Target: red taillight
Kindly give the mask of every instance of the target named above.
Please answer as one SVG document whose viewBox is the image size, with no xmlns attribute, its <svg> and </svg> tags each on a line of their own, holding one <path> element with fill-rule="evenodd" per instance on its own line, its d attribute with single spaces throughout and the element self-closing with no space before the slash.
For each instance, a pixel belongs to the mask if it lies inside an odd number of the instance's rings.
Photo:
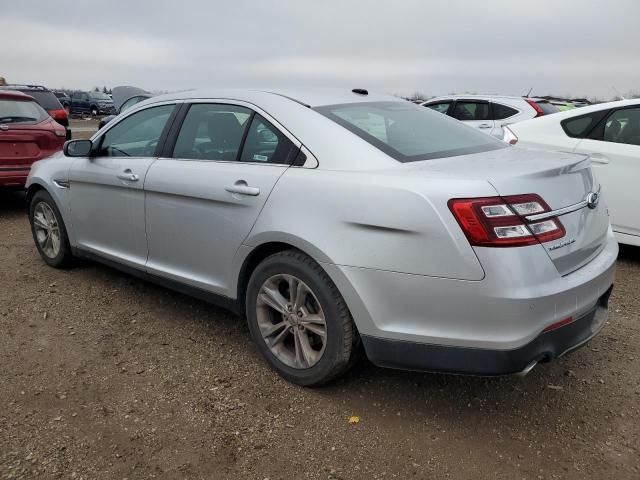
<svg viewBox="0 0 640 480">
<path fill-rule="evenodd" d="M 547 212 L 551 210 L 541 197 L 535 194 L 513 196 L 458 199 L 453 199 L 448 202 L 449 207 L 472 246 L 497 247 L 510 247 L 531 245 L 561 238 L 566 234 L 565 230 L 559 219 L 554 217 L 540 221 L 530 222 L 525 219 L 526 216 Z"/>
<path fill-rule="evenodd" d="M 544 111 L 541 108 L 535 101 L 530 99 L 526 99 L 527 103 L 533 107 L 536 111 L 536 117 L 539 117 L 544 115 Z"/>
<path fill-rule="evenodd" d="M 57 109 L 59 110 L 52 110 L 48 111 L 49 114 L 53 119 L 58 120 L 63 120 L 68 118 L 68 116 L 66 110 L 62 109 Z"/>
</svg>

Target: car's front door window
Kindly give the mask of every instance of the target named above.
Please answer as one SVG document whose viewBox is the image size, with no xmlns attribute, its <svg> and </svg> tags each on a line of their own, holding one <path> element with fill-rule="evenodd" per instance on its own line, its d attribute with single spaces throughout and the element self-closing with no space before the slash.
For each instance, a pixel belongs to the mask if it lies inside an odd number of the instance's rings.
<svg viewBox="0 0 640 480">
<path fill-rule="evenodd" d="M 95 155 L 102 157 L 150 157 L 154 156 L 157 145 L 163 130 L 174 108 L 174 105 L 162 105 L 164 106 L 153 107 L 137 112 L 126 118 L 107 131 L 98 142 L 99 146 Z"/>
</svg>

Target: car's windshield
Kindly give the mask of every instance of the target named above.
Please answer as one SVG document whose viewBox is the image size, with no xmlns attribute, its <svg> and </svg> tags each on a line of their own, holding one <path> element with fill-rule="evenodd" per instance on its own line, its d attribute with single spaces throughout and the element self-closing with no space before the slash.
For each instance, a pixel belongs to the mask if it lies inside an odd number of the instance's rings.
<svg viewBox="0 0 640 480">
<path fill-rule="evenodd" d="M 47 114 L 38 104 L 33 101 L 14 100 L 0 99 L 0 124 L 5 123 L 29 123 L 38 122 L 46 118 Z"/>
<path fill-rule="evenodd" d="M 110 98 L 107 94 L 99 92 L 91 92 L 89 95 L 93 98 L 97 100 L 111 100 L 111 96 Z"/>
<path fill-rule="evenodd" d="M 508 147 L 503 142 L 434 111 L 408 102 L 397 101 L 343 104 L 319 107 L 314 109 L 339 124 L 397 160 L 403 162 L 423 160 L 482 152 Z"/>
</svg>

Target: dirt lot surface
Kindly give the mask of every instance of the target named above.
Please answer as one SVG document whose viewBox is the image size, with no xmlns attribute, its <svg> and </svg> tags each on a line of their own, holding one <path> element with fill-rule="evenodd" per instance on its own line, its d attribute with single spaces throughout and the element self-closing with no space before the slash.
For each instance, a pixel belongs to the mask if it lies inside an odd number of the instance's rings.
<svg viewBox="0 0 640 480">
<path fill-rule="evenodd" d="M 253 346 L 243 320 L 213 306 L 133 278 L 98 264 L 82 263 L 67 271 L 51 269 L 40 260 L 32 241 L 21 195 L 0 195 L 0 478 L 147 479 L 374 479 L 378 478 L 421 479 L 640 479 L 640 249 L 624 248 L 619 261 L 618 278 L 611 303 L 612 318 L 601 334 L 586 347 L 554 363 L 539 366 L 525 378 L 486 379 L 390 371 L 362 363 L 345 378 L 326 388 L 306 389 L 287 384 L 267 367 Z M 359 416 L 359 423 L 349 424 L 349 416 Z"/>
</svg>

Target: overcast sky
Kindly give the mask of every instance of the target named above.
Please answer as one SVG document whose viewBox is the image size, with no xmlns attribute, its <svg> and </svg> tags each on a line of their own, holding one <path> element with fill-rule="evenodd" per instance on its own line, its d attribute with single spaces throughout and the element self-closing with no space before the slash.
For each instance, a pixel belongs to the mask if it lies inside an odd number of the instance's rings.
<svg viewBox="0 0 640 480">
<path fill-rule="evenodd" d="M 151 90 L 169 90 L 221 86 L 229 87 L 307 85 L 352 88 L 357 87 L 408 95 L 418 91 L 431 95 L 461 92 L 524 94 L 533 86 L 533 94 L 564 94 L 612 97 L 614 85 L 620 92 L 640 91 L 640 0 L 577 1 L 561 0 L 462 1 L 282 0 L 265 1 L 255 0 L 126 0 L 93 1 L 89 0 L 23 0 L 0 3 L 0 29 L 3 44 L 0 53 L 0 74 L 10 82 L 45 84 L 51 88 L 90 88 L 94 86 L 134 85 Z"/>
</svg>

